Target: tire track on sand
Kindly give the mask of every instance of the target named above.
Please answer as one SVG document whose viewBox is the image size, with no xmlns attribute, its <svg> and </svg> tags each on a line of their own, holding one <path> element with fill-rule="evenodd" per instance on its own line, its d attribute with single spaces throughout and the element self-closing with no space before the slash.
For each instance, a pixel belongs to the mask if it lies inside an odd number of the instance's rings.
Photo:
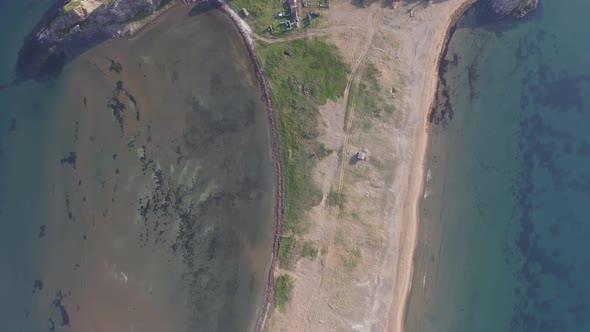
<svg viewBox="0 0 590 332">
<path fill-rule="evenodd" d="M 349 133 L 353 122 L 356 105 L 356 101 L 358 94 L 358 89 L 354 89 L 352 98 L 349 98 L 352 86 L 360 82 L 362 75 L 362 68 L 367 56 L 368 52 L 372 45 L 377 25 L 381 23 L 381 12 L 374 12 L 369 14 L 367 25 L 367 32 L 366 43 L 361 51 L 360 55 L 353 64 L 351 70 L 351 74 L 346 86 L 343 97 L 346 103 L 345 110 L 349 110 L 348 118 L 346 119 L 344 135 L 342 147 L 342 157 L 340 161 L 340 171 L 338 177 L 338 181 L 334 189 L 338 194 L 338 201 L 341 200 L 347 162 L 344 154 L 348 146 Z M 305 311 L 304 331 L 314 331 L 319 330 L 313 326 L 316 326 L 318 317 L 322 317 L 322 306 L 318 311 L 318 305 L 324 300 L 325 290 L 325 284 L 330 265 L 336 258 L 332 248 L 338 227 L 337 219 L 338 220 L 340 209 L 336 203 L 329 219 L 329 230 L 327 252 L 320 277 L 315 287 L 314 296 L 310 301 Z"/>
</svg>

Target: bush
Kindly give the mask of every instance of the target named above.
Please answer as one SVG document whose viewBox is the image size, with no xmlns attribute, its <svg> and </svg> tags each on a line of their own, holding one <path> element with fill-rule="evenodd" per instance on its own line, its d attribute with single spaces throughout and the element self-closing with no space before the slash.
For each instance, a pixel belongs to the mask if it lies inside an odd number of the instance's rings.
<svg viewBox="0 0 590 332">
<path fill-rule="evenodd" d="M 295 248 L 297 244 L 297 240 L 293 237 L 289 236 L 283 236 L 280 241 L 279 246 L 279 266 L 284 269 L 290 268 L 292 264 L 292 253 Z"/>
<path fill-rule="evenodd" d="M 285 311 L 286 304 L 290 299 L 290 295 L 293 287 L 293 283 L 289 275 L 283 274 L 278 277 L 275 283 L 274 294 L 274 299 L 275 303 L 281 311 Z"/>
<path fill-rule="evenodd" d="M 344 193 L 340 193 L 340 195 L 337 191 L 333 190 L 332 189 L 328 195 L 328 202 L 330 206 L 337 206 L 341 209 L 344 209 L 345 201 L 346 201 L 346 197 Z"/>
<path fill-rule="evenodd" d="M 316 257 L 318 253 L 318 249 L 317 249 L 312 241 L 306 241 L 303 246 L 301 252 L 301 256 L 304 257 L 312 258 L 312 259 Z"/>
</svg>

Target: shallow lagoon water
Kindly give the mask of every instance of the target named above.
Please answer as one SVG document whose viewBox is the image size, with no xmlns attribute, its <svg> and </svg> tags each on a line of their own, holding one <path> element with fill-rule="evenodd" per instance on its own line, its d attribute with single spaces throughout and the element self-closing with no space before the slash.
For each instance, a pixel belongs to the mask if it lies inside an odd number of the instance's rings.
<svg viewBox="0 0 590 332">
<path fill-rule="evenodd" d="M 224 16 L 216 10 L 190 17 L 188 8 L 175 8 L 135 37 L 108 41 L 91 49 L 67 65 L 57 80 L 46 82 L 26 82 L 0 91 L 2 106 L 1 206 L 2 240 L 1 320 L 8 331 L 228 331 L 252 329 L 262 301 L 273 234 L 274 187 L 268 124 L 256 80 L 238 34 Z M 30 28 L 50 3 L 38 2 L 21 23 Z M 3 59 L 14 60 L 17 49 L 3 49 Z M 3 63 L 3 73 L 8 73 L 13 63 Z"/>
<path fill-rule="evenodd" d="M 496 21 L 479 6 L 468 11 L 452 38 L 444 63 L 446 67 L 444 78 L 453 116 L 433 125 L 428 163 L 430 175 L 422 205 L 422 218 L 413 285 L 407 318 L 407 331 L 590 331 L 590 257 L 587 246 L 590 229 L 586 208 L 590 200 L 590 135 L 587 129 L 590 119 L 590 47 L 586 25 L 590 3 L 584 0 L 562 1 L 546 0 L 538 11 L 522 21 Z"/>
</svg>

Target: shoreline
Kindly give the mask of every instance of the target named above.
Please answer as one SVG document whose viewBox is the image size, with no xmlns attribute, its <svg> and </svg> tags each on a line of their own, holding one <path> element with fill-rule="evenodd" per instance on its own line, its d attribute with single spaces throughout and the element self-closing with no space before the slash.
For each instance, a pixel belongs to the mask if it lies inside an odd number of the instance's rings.
<svg viewBox="0 0 590 332">
<path fill-rule="evenodd" d="M 392 300 L 391 312 L 394 327 L 396 331 L 405 331 L 406 318 L 408 313 L 408 306 L 411 292 L 414 269 L 415 252 L 417 244 L 420 224 L 420 208 L 425 182 L 425 178 L 427 155 L 430 143 L 429 129 L 430 125 L 429 116 L 436 101 L 436 91 L 440 80 L 439 73 L 440 63 L 448 47 L 448 43 L 456 27 L 457 23 L 463 15 L 478 0 L 464 0 L 448 19 L 444 33 L 438 38 L 436 47 L 430 55 L 435 57 L 432 66 L 424 71 L 432 74 L 424 79 L 424 85 L 420 94 L 422 97 L 419 106 L 421 122 L 415 129 L 413 142 L 415 143 L 416 149 L 410 165 L 410 173 L 408 179 L 408 187 L 401 211 L 396 214 L 400 220 L 409 220 L 401 236 L 410 242 L 406 245 L 400 244 L 402 251 L 398 259 L 398 270 L 394 294 L 399 294 L 401 299 L 396 311 L 395 301 L 396 295 Z"/>
<path fill-rule="evenodd" d="M 269 314 L 272 295 L 274 294 L 274 286 L 275 280 L 274 275 L 278 261 L 279 242 L 281 238 L 282 234 L 284 219 L 284 193 L 283 188 L 282 165 L 280 157 L 278 130 L 276 119 L 276 114 L 273 107 L 270 86 L 266 77 L 261 63 L 255 51 L 254 44 L 250 34 L 250 29 L 232 9 L 222 0 L 211 0 L 213 6 L 222 11 L 232 22 L 237 31 L 241 37 L 248 54 L 259 84 L 266 107 L 266 111 L 271 131 L 271 146 L 275 171 L 276 182 L 275 220 L 275 227 L 272 251 L 269 258 L 269 267 L 265 289 L 263 295 L 263 302 L 259 312 L 255 327 L 255 332 L 263 331 Z"/>
</svg>

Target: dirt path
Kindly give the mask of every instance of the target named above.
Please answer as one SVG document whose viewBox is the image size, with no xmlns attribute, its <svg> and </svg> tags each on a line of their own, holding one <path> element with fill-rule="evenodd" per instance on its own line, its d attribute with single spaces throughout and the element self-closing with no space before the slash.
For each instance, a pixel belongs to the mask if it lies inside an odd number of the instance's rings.
<svg viewBox="0 0 590 332">
<path fill-rule="evenodd" d="M 264 37 L 256 33 L 250 33 L 253 39 L 262 41 L 270 44 L 289 41 L 317 36 L 327 35 L 336 32 L 347 30 L 351 28 L 350 26 L 332 26 L 324 28 L 313 28 L 297 33 L 290 35 L 286 37 L 274 38 L 270 38 Z"/>
</svg>

